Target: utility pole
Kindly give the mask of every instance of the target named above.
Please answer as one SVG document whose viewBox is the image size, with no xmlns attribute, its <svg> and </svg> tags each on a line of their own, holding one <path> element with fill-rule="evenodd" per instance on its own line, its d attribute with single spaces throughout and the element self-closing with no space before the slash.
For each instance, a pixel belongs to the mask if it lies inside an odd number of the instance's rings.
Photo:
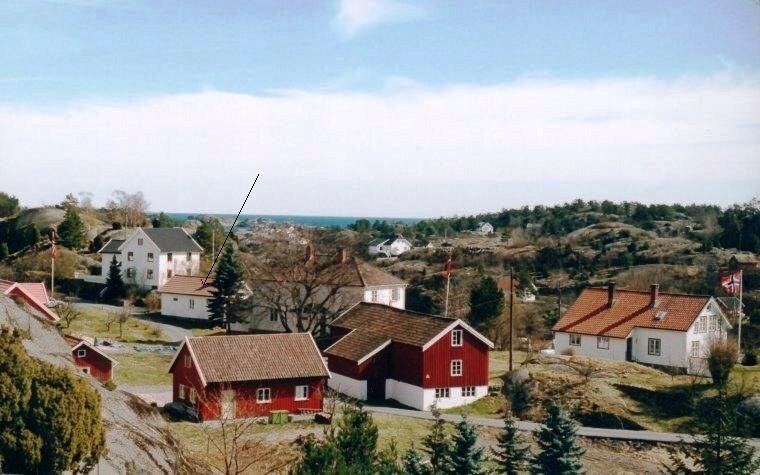
<svg viewBox="0 0 760 475">
<path fill-rule="evenodd" d="M 508 346 L 509 350 L 509 372 L 513 371 L 513 327 L 514 305 L 514 286 L 513 269 L 514 268 L 510 267 L 510 297 L 509 328 L 509 342 Z"/>
<path fill-rule="evenodd" d="M 739 357 L 742 353 L 741 346 L 742 327 L 743 313 L 742 300 L 743 288 L 743 268 L 739 273 L 739 307 L 738 312 L 739 316 L 738 323 L 737 344 Z"/>
</svg>

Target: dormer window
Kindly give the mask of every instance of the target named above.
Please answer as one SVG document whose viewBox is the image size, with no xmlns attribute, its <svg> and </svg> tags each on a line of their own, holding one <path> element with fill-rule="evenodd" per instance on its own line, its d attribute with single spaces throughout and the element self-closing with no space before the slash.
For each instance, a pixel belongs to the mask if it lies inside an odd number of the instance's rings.
<svg viewBox="0 0 760 475">
<path fill-rule="evenodd" d="M 451 346 L 456 347 L 462 346 L 463 332 L 461 329 L 457 329 L 452 331 L 451 338 Z"/>
<path fill-rule="evenodd" d="M 144 241 L 143 238 L 138 238 L 137 241 L 138 246 L 142 246 Z"/>
</svg>

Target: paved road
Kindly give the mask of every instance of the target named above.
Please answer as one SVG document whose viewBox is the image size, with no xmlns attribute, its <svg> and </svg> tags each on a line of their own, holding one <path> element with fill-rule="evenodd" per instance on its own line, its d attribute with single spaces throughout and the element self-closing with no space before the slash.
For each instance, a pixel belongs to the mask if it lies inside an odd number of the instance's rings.
<svg viewBox="0 0 760 475">
<path fill-rule="evenodd" d="M 677 433 L 599 428 L 589 427 L 578 427 L 577 435 L 587 437 L 670 443 L 683 441 L 690 442 L 695 439 L 690 435 Z M 372 412 L 422 419 L 433 420 L 431 412 L 382 406 L 365 405 L 366 409 Z M 468 421 L 475 425 L 499 428 L 503 426 L 503 420 L 499 419 L 476 417 L 468 417 Z M 538 423 L 527 421 L 516 421 L 516 426 L 521 430 L 535 432 L 542 426 Z M 461 416 L 453 414 L 442 414 L 442 418 L 447 421 L 454 422 L 461 420 Z M 760 439 L 747 439 L 756 450 L 760 450 Z"/>
</svg>

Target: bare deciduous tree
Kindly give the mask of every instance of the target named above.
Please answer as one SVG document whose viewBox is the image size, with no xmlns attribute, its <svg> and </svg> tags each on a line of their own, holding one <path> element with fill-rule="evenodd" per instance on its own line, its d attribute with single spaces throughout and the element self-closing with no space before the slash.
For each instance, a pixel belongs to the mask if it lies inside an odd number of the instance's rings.
<svg viewBox="0 0 760 475">
<path fill-rule="evenodd" d="M 141 226 L 146 222 L 149 204 L 145 199 L 143 193 L 139 191 L 131 194 L 121 190 L 115 190 L 113 193 L 113 199 L 109 200 L 106 205 L 112 220 L 117 221 L 123 220 L 125 228 Z"/>
<path fill-rule="evenodd" d="M 71 323 L 82 316 L 82 312 L 77 309 L 69 302 L 61 302 L 54 308 L 59 316 L 65 323 L 65 327 L 68 328 L 70 327 Z"/>
</svg>

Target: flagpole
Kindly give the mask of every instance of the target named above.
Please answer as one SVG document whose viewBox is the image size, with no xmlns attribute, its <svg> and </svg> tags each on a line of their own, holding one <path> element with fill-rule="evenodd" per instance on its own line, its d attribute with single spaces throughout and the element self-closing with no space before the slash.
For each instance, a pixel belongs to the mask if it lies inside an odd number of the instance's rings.
<svg viewBox="0 0 760 475">
<path fill-rule="evenodd" d="M 737 339 L 738 353 L 741 357 L 742 352 L 741 349 L 742 320 L 743 318 L 743 308 L 742 304 L 743 288 L 743 268 L 739 274 L 740 274 L 739 281 L 739 315 L 738 330 Z"/>
<path fill-rule="evenodd" d="M 445 298 L 445 302 L 444 317 L 447 317 L 448 312 L 449 296 L 450 285 L 451 273 L 451 250 L 446 265 L 446 276 L 447 280 Z"/>
<path fill-rule="evenodd" d="M 54 253 L 51 253 L 51 299 L 55 301 L 54 292 L 54 283 L 55 263 L 55 258 Z M 55 244 L 52 245 L 55 246 Z"/>
</svg>

